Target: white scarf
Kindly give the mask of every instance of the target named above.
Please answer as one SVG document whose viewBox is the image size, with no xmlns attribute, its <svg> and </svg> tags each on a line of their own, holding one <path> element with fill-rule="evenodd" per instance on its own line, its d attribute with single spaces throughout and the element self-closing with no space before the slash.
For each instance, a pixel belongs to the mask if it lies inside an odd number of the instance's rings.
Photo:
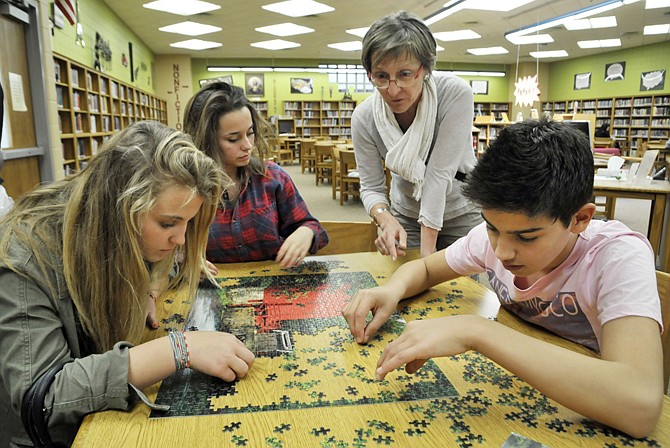
<svg viewBox="0 0 670 448">
<path fill-rule="evenodd" d="M 416 115 L 412 123 L 405 133 L 401 130 L 393 113 L 378 90 L 374 93 L 373 108 L 373 115 L 375 124 L 388 151 L 385 162 L 387 167 L 392 171 L 398 174 L 404 179 L 414 184 L 413 197 L 418 201 L 421 197 L 426 167 L 426 159 L 432 143 L 437 113 L 437 101 L 436 86 L 432 77 L 428 76 L 424 82 L 422 96 L 417 107 Z"/>
</svg>

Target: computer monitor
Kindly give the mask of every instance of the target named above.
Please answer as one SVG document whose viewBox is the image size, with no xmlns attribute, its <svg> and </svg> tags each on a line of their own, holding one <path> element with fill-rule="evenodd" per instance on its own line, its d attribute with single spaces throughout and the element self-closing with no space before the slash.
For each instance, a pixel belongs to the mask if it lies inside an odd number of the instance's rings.
<svg viewBox="0 0 670 448">
<path fill-rule="evenodd" d="M 585 135 L 588 139 L 592 151 L 594 147 L 594 140 L 593 142 L 594 134 L 594 130 L 592 129 L 592 125 L 591 121 L 587 120 L 564 120 L 563 122 L 577 129 Z"/>
</svg>

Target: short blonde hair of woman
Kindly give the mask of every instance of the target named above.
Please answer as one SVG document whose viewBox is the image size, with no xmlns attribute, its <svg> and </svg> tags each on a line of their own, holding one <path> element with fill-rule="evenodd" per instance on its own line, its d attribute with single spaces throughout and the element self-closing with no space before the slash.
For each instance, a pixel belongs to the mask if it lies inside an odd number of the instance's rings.
<svg viewBox="0 0 670 448">
<path fill-rule="evenodd" d="M 55 301 L 58 281 L 53 273 L 63 271 L 67 287 L 86 333 L 91 337 L 99 351 L 110 350 L 116 342 L 123 340 L 137 343 L 144 327 L 150 277 L 163 278 L 173 269 L 177 254 L 181 259 L 178 272 L 171 280 L 169 287 L 185 287 L 190 298 L 194 295 L 205 264 L 205 250 L 209 226 L 213 220 L 225 177 L 219 166 L 195 147 L 188 135 L 156 122 L 146 121 L 136 123 L 121 131 L 108 140 L 85 168 L 69 178 L 39 187 L 20 198 L 1 224 L 5 229 L 0 242 L 0 257 L 10 260 L 9 242 L 16 239 L 33 254 L 43 273 L 44 279 L 31 279 L 50 289 Z M 200 196 L 204 202 L 195 217 L 188 223 L 184 246 L 176 248 L 177 253 L 153 265 L 150 273 L 140 248 L 141 219 L 155 207 L 158 195 L 169 186 L 182 186 L 190 189 L 193 197 Z M 8 267 L 23 275 L 14 265 Z"/>
</svg>

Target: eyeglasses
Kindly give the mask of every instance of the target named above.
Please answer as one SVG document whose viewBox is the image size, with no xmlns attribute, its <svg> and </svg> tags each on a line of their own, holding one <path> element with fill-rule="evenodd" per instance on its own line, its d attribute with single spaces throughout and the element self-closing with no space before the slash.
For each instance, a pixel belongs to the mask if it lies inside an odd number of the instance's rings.
<svg viewBox="0 0 670 448">
<path fill-rule="evenodd" d="M 384 73 L 380 73 L 375 76 L 370 77 L 371 82 L 377 89 L 382 90 L 389 88 L 391 82 L 395 82 L 396 86 L 399 88 L 407 87 L 413 84 L 421 74 L 423 67 L 420 67 L 417 71 L 403 70 L 396 74 L 396 78 L 391 80 L 390 75 Z"/>
</svg>

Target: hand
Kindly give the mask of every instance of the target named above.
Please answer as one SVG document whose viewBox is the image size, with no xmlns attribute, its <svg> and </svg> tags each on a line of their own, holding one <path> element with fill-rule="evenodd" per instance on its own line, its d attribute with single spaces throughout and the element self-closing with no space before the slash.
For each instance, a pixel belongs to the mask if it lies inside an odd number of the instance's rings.
<svg viewBox="0 0 670 448">
<path fill-rule="evenodd" d="M 283 243 L 279 250 L 275 261 L 284 269 L 299 265 L 308 254 L 314 238 L 314 232 L 308 227 L 302 226 L 295 230 Z"/>
<path fill-rule="evenodd" d="M 206 260 L 205 263 L 206 270 L 208 271 L 211 276 L 215 276 L 217 275 L 219 271 L 217 267 L 212 263 Z M 203 270 L 200 275 L 200 281 L 202 281 L 206 278 L 207 278 L 206 272 Z"/>
<path fill-rule="evenodd" d="M 407 373 L 411 374 L 416 372 L 425 362 L 431 358 L 457 355 L 470 350 L 469 335 L 473 327 L 473 319 L 481 319 L 480 317 L 469 315 L 459 315 L 440 318 L 409 322 L 400 337 L 388 345 L 383 352 L 377 364 L 376 376 L 377 380 L 381 380 L 390 372 L 404 365 Z"/>
<path fill-rule="evenodd" d="M 255 355 L 238 339 L 230 333 L 206 331 L 185 332 L 190 354 L 191 368 L 229 382 L 245 376 L 254 363 Z"/>
<path fill-rule="evenodd" d="M 148 326 L 153 329 L 158 329 L 158 322 L 156 309 L 156 305 L 155 301 L 158 295 L 158 293 L 154 291 L 150 291 L 147 295 L 147 302 L 145 310 L 145 320 Z"/>
<path fill-rule="evenodd" d="M 395 310 L 401 297 L 394 297 L 391 291 L 383 287 L 377 287 L 375 288 L 360 290 L 347 306 L 343 309 L 342 313 L 357 343 L 366 343 L 388 319 Z M 366 325 L 367 314 L 371 311 L 373 315 L 373 319 Z"/>
<path fill-rule="evenodd" d="M 389 213 L 383 213 L 377 216 L 381 232 L 375 241 L 375 245 L 378 251 L 383 255 L 390 255 L 393 260 L 396 261 L 398 256 L 405 256 L 407 247 L 407 233 L 397 220 Z"/>
</svg>

